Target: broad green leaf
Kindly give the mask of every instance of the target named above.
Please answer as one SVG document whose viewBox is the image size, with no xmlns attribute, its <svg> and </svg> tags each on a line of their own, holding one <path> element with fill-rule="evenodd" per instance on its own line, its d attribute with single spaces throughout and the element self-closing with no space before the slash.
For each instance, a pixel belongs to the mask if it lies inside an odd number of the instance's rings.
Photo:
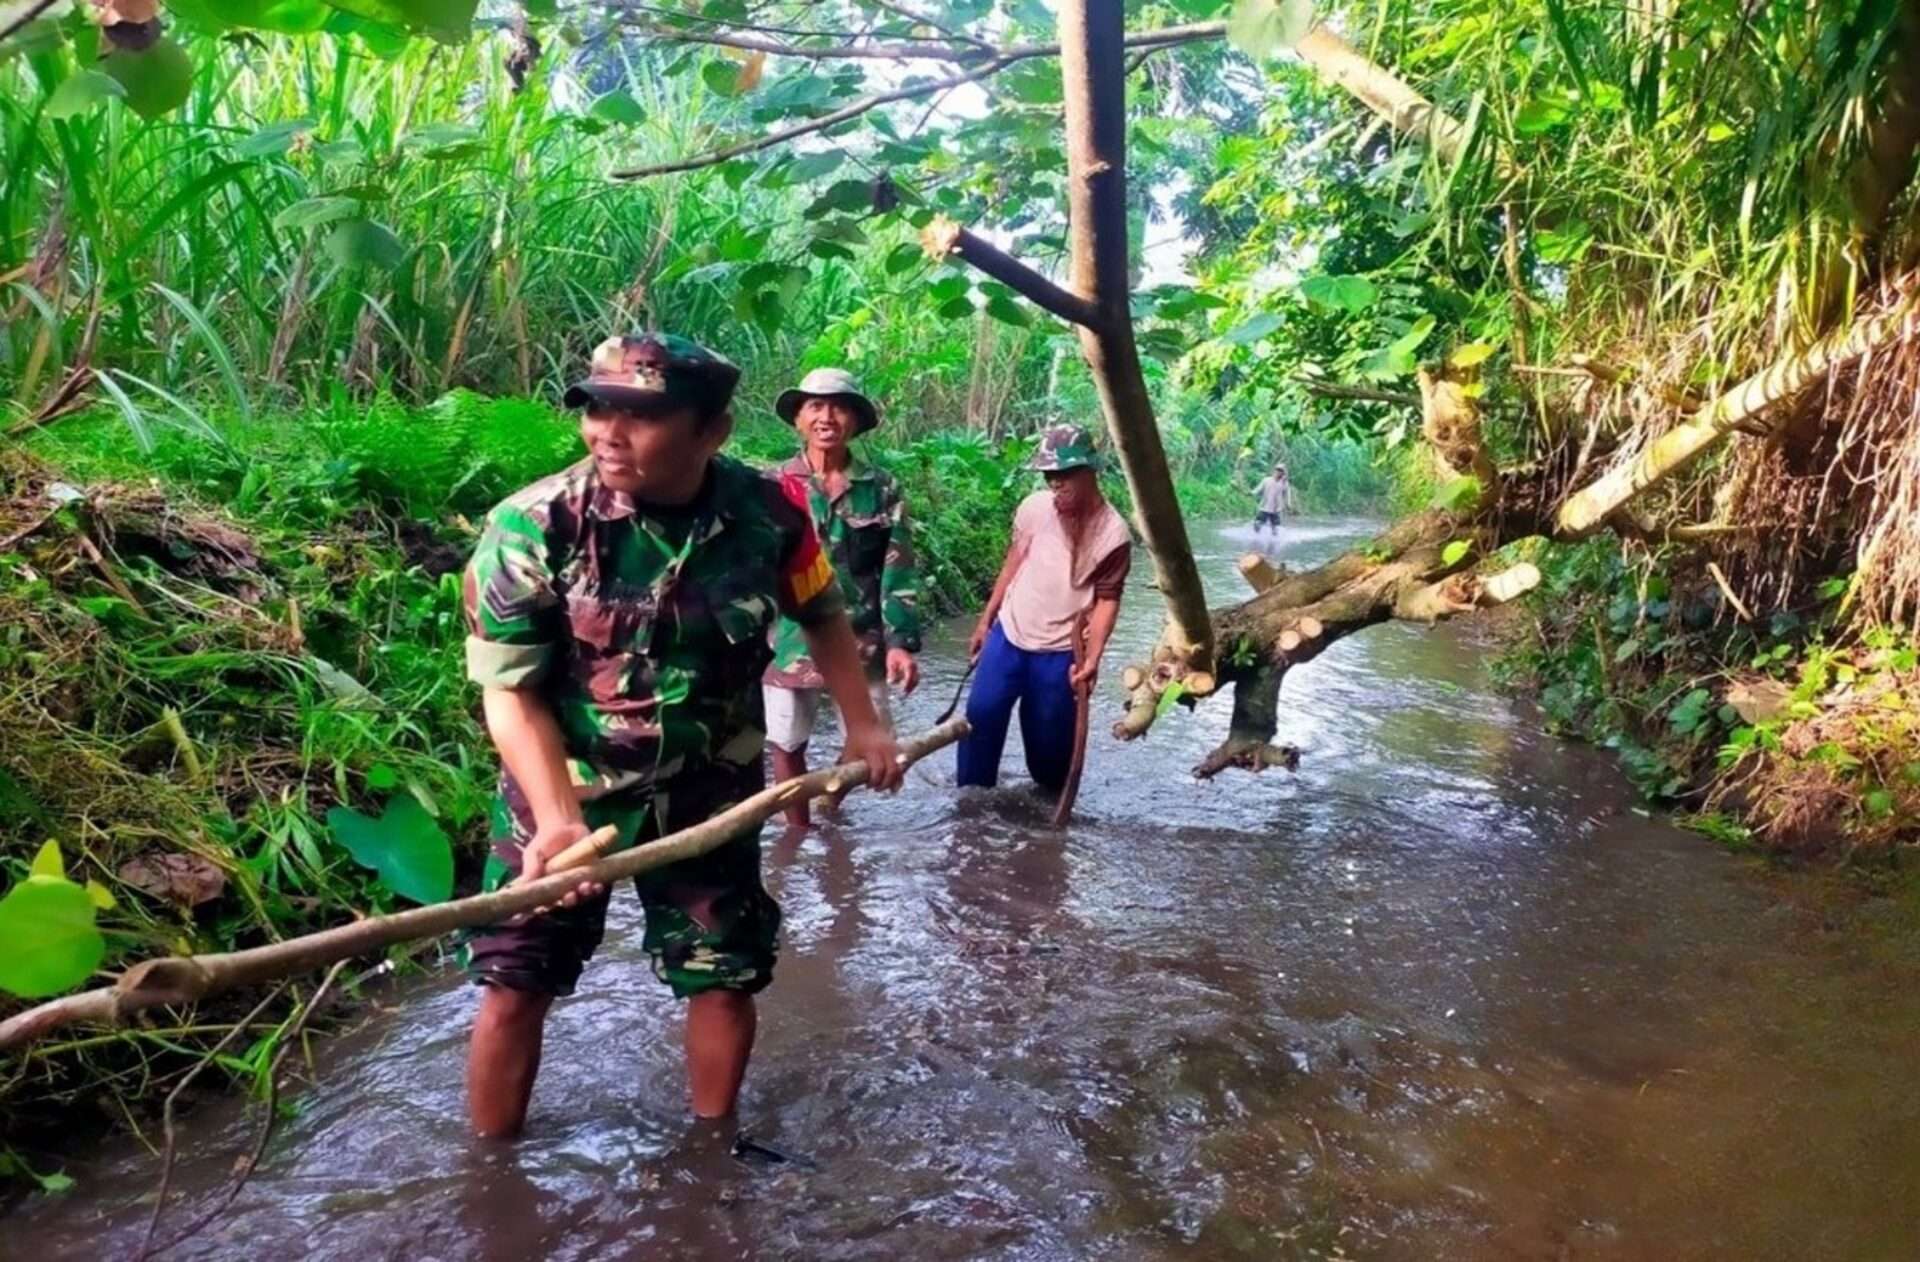
<svg viewBox="0 0 1920 1262">
<path fill-rule="evenodd" d="M 720 95 L 730 97 L 740 95 L 740 66 L 729 59 L 717 58 L 707 61 L 701 68 L 702 79 L 710 90 Z"/>
<path fill-rule="evenodd" d="M 1467 554 L 1471 546 L 1470 541 L 1457 539 L 1451 541 L 1443 548 L 1441 556 L 1443 565 L 1452 566 L 1460 562 Z"/>
<path fill-rule="evenodd" d="M 872 202 L 872 186 L 868 181 L 857 179 L 844 179 L 837 181 L 818 197 L 804 212 L 804 216 L 810 219 L 836 212 L 848 212 L 870 209 Z"/>
<path fill-rule="evenodd" d="M 588 110 L 588 116 L 616 125 L 635 126 L 645 122 L 647 116 L 644 107 L 629 93 L 622 91 L 612 91 L 598 98 Z"/>
<path fill-rule="evenodd" d="M 328 29 L 344 28 L 345 32 L 357 38 L 372 56 L 385 61 L 392 61 L 404 53 L 412 37 L 404 26 L 361 19 L 345 13 L 335 13 L 329 21 Z"/>
<path fill-rule="evenodd" d="M 378 791 L 387 791 L 397 787 L 399 780 L 398 772 L 391 765 L 384 763 L 375 763 L 365 772 L 365 782 L 369 788 Z"/>
<path fill-rule="evenodd" d="M 83 70 L 69 76 L 58 85 L 45 106 L 44 113 L 48 118 L 65 120 L 89 112 L 108 99 L 126 97 L 127 92 L 118 79 L 98 71 Z"/>
<path fill-rule="evenodd" d="M 235 143 L 232 148 L 236 156 L 249 159 L 283 155 L 289 151 L 298 136 L 311 130 L 315 125 L 315 119 L 304 117 L 272 124 Z"/>
<path fill-rule="evenodd" d="M 1256 342 L 1282 327 L 1284 321 L 1277 313 L 1263 312 L 1255 315 L 1221 336 L 1222 341 L 1236 345 L 1248 345 Z"/>
<path fill-rule="evenodd" d="M 38 849 L 30 866 L 29 873 L 30 877 L 46 877 L 56 879 L 65 879 L 65 868 L 59 845 L 55 840 L 48 840 Z"/>
<path fill-rule="evenodd" d="M 1488 359 L 1495 351 L 1494 345 L 1484 342 L 1472 342 L 1458 347 L 1449 358 L 1449 362 L 1456 368 L 1470 368 L 1478 365 Z"/>
<path fill-rule="evenodd" d="M 284 232 L 298 232 L 349 217 L 358 213 L 359 207 L 357 201 L 350 197 L 330 195 L 303 199 L 286 206 L 274 218 L 274 226 Z"/>
<path fill-rule="evenodd" d="M 365 158 L 364 147 L 355 139 L 342 139 L 315 145 L 312 151 L 315 157 L 326 163 L 333 164 L 348 164 L 360 162 Z"/>
<path fill-rule="evenodd" d="M 1002 294 L 992 294 L 986 299 L 985 308 L 988 315 L 1003 322 L 1020 327 L 1032 327 L 1032 318 L 1028 313 L 1017 301 Z"/>
<path fill-rule="evenodd" d="M 937 302 L 946 302 L 966 294 L 970 288 L 970 282 L 965 276 L 949 275 L 942 277 L 927 287 L 928 297 Z"/>
<path fill-rule="evenodd" d="M 404 792 L 392 798 L 379 818 L 372 818 L 345 806 L 336 806 L 327 813 L 327 824 L 333 836 L 361 866 L 373 869 L 386 889 L 421 904 L 443 902 L 452 894 L 453 864 L 451 845 L 444 832 L 417 800 Z"/>
<path fill-rule="evenodd" d="M 477 0 L 327 0 L 333 7 L 376 24 L 396 28 L 423 32 L 448 42 L 460 41 L 471 31 Z"/>
<path fill-rule="evenodd" d="M 102 61 L 105 72 L 120 83 L 128 106 L 143 119 L 155 119 L 176 109 L 186 101 L 192 87 L 193 64 L 183 48 L 170 37 L 163 36 L 148 48 L 137 52 L 117 50 Z"/>
<path fill-rule="evenodd" d="M 390 229 L 375 221 L 363 218 L 343 219 L 330 232 L 324 245 L 327 255 L 344 268 L 363 265 L 387 269 L 396 268 L 405 256 L 406 248 Z"/>
<path fill-rule="evenodd" d="M 99 965 L 105 954 L 105 941 L 95 925 L 96 908 L 85 888 L 68 880 L 45 876 L 32 876 L 16 885 L 0 902 L 0 988 L 21 998 L 36 999 L 64 992 L 84 982 Z"/>
<path fill-rule="evenodd" d="M 1236 0 L 1228 21 L 1227 34 L 1229 42 L 1254 59 L 1264 58 L 1298 43 L 1312 27 L 1315 10 L 1310 0 Z"/>
<path fill-rule="evenodd" d="M 788 176 L 794 183 L 809 183 L 833 173 L 844 163 L 845 155 L 843 151 L 836 149 L 815 153 L 810 153 L 799 156 L 790 163 L 787 169 Z"/>
<path fill-rule="evenodd" d="M 1516 113 L 1514 119 L 1514 129 L 1522 135 L 1537 135 L 1551 130 L 1565 123 L 1570 116 L 1570 111 L 1564 102 L 1548 98 L 1535 98 L 1522 106 Z"/>
<path fill-rule="evenodd" d="M 959 319 L 972 316 L 975 309 L 969 297 L 963 295 L 942 303 L 937 310 L 937 314 L 944 319 Z"/>
<path fill-rule="evenodd" d="M 1175 680 L 1167 686 L 1156 701 L 1155 710 L 1156 718 L 1164 718 L 1188 691 L 1182 680 Z"/>
<path fill-rule="evenodd" d="M 1365 277 L 1348 275 L 1322 275 L 1310 276 L 1301 281 L 1299 288 L 1303 297 L 1316 306 L 1358 314 L 1374 303 L 1380 294 L 1378 288 Z"/>
<path fill-rule="evenodd" d="M 911 269 L 924 257 L 924 251 L 918 244 L 909 242 L 895 246 L 886 256 L 884 269 L 889 276 L 898 275 Z"/>
<path fill-rule="evenodd" d="M 1470 475 L 1453 478 L 1434 493 L 1432 505 L 1450 512 L 1461 512 L 1472 508 L 1478 503 L 1482 489 L 1478 479 Z"/>
</svg>

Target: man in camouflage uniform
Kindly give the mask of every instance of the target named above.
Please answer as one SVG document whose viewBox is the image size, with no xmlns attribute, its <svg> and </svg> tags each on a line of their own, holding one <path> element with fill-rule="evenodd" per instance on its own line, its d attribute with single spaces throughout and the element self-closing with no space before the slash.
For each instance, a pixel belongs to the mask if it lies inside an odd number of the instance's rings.
<svg viewBox="0 0 1920 1262">
<path fill-rule="evenodd" d="M 774 478 L 798 480 L 807 487 L 809 512 L 839 578 L 866 667 L 870 695 L 877 714 L 888 715 L 889 684 L 909 695 L 917 684 L 918 670 L 914 655 L 920 648 L 916 579 L 904 503 L 896 480 L 854 456 L 849 443 L 880 423 L 875 407 L 845 370 L 825 368 L 809 372 L 798 387 L 782 392 L 774 410 L 799 431 L 803 451 L 769 474 Z M 774 659 L 765 676 L 767 728 L 775 779 L 781 781 L 807 773 L 807 746 L 816 721 L 823 678 L 808 654 L 802 626 L 783 616 L 774 633 Z M 807 802 L 788 807 L 789 828 L 803 830 L 810 821 Z"/>
<path fill-rule="evenodd" d="M 492 511 L 465 578 L 468 675 L 484 688 L 484 715 L 503 764 L 487 886 L 540 876 L 547 861 L 599 825 L 615 824 L 627 845 L 695 825 L 762 787 L 762 675 L 769 658 L 768 631 L 777 615 L 793 619 L 848 725 L 847 750 L 871 764 L 875 788 L 899 784 L 893 734 L 873 710 L 839 586 L 806 511 L 806 487 L 796 479 L 773 481 L 718 453 L 731 431 L 730 401 L 739 370 L 719 356 L 671 334 L 613 338 L 596 349 L 589 377 L 566 392 L 566 405 L 580 408 L 588 458 L 517 493 Z M 688 1002 L 686 1049 L 693 1108 L 703 1118 L 731 1114 L 755 1036 L 754 994 L 771 980 L 781 910 L 761 886 L 757 828 L 700 857 L 651 871 L 635 882 L 646 914 L 644 942 L 657 976 Z M 469 1107 L 476 1134 L 508 1137 L 521 1129 L 539 1060 L 544 1019 L 554 997 L 570 993 L 602 935 L 608 891 L 585 884 L 547 912 L 478 932 L 469 944 L 469 967 L 484 986 L 468 1060 Z"/>
</svg>

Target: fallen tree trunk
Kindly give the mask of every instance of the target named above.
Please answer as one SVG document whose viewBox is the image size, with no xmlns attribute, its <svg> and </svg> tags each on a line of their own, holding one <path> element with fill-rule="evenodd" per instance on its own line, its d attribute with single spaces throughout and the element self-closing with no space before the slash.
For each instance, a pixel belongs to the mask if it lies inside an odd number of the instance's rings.
<svg viewBox="0 0 1920 1262">
<path fill-rule="evenodd" d="M 117 1026 L 145 1009 L 191 1003 L 232 990 L 312 970 L 403 942 L 441 936 L 454 930 L 494 924 L 556 902 L 586 881 L 609 884 L 713 849 L 770 818 L 797 799 L 813 798 L 866 784 L 869 773 L 865 762 L 818 771 L 769 788 L 696 826 L 593 863 L 492 892 L 364 920 L 277 943 L 239 951 L 144 961 L 127 970 L 114 985 L 53 999 L 0 1022 L 0 1051 L 22 1047 L 60 1028 L 82 1022 Z M 901 744 L 905 766 L 961 739 L 969 729 L 966 720 L 959 717 Z"/>
<path fill-rule="evenodd" d="M 1828 336 L 1801 353 L 1767 367 L 1698 409 L 1691 418 L 1649 443 L 1635 458 L 1619 465 L 1566 500 L 1555 517 L 1555 534 L 1576 539 L 1591 534 L 1633 498 L 1674 474 L 1730 434 L 1877 349 L 1914 332 L 1920 312 L 1920 295 L 1911 279 L 1899 288 L 1910 295 L 1884 314 L 1857 321 L 1851 328 Z"/>
<path fill-rule="evenodd" d="M 1539 584 L 1539 571 L 1525 563 L 1491 574 L 1473 573 L 1474 563 L 1497 543 L 1491 529 L 1436 509 L 1401 520 L 1375 539 L 1312 570 L 1277 578 L 1245 603 L 1212 612 L 1218 648 L 1215 671 L 1191 686 L 1194 675 L 1159 649 L 1151 665 L 1128 668 L 1122 679 L 1133 683 L 1125 716 L 1114 727 L 1115 738 L 1129 740 L 1145 734 L 1160 713 L 1168 690 L 1178 688 L 1177 699 L 1202 696 L 1226 682 L 1236 685 L 1229 738 L 1192 770 L 1204 779 L 1232 766 L 1253 770 L 1297 766 L 1298 750 L 1271 742 L 1278 731 L 1278 695 L 1287 671 L 1318 656 L 1334 642 L 1368 626 L 1395 619 L 1427 623 L 1511 600 Z"/>
</svg>

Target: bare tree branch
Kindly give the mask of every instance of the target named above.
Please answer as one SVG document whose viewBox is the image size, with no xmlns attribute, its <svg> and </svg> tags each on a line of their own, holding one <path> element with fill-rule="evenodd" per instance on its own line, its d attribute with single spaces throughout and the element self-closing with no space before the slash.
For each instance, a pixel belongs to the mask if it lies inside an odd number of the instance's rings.
<svg viewBox="0 0 1920 1262">
<path fill-rule="evenodd" d="M 641 23 L 644 34 L 664 42 L 703 44 L 805 59 L 934 60 L 965 64 L 983 61 L 1013 62 L 1060 55 L 1059 43 L 994 46 L 958 34 L 950 38 L 967 46 L 923 40 L 855 44 L 851 42 L 813 46 L 762 37 L 766 30 L 742 23 L 733 24 L 735 29 L 756 32 L 752 34 L 736 34 L 731 31 L 694 31 Z M 1125 36 L 1125 48 L 1151 50 L 1221 38 L 1225 33 L 1225 24 L 1215 22 L 1158 28 Z M 640 6 L 628 6 L 647 12 L 660 12 Z"/>
<path fill-rule="evenodd" d="M 1054 315 L 1073 324 L 1094 327 L 1100 314 L 1090 299 L 1066 289 L 971 231 L 944 217 L 938 217 L 922 233 L 922 243 L 928 254 L 936 259 L 956 255 Z"/>
<path fill-rule="evenodd" d="M 997 60 L 946 79 L 911 85 L 861 98 L 823 116 L 776 130 L 756 138 L 702 154 L 665 163 L 610 172 L 610 178 L 628 180 L 692 170 L 720 164 L 733 158 L 773 148 L 804 135 L 818 133 L 860 116 L 883 105 L 945 91 L 989 76 L 1004 68 L 1006 61 Z"/>
</svg>

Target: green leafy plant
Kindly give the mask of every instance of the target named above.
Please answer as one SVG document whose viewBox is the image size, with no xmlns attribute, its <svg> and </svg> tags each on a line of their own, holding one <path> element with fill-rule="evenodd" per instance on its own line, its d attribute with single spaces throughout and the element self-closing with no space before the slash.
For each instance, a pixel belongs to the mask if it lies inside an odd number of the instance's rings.
<svg viewBox="0 0 1920 1262">
<path fill-rule="evenodd" d="M 111 894 L 95 880 L 81 884 L 68 879 L 59 845 L 49 840 L 38 851 L 26 876 L 0 899 L 0 988 L 23 998 L 37 998 L 60 993 L 81 984 L 100 965 L 106 950 L 105 940 L 95 923 L 98 912 L 115 906 Z"/>
</svg>

